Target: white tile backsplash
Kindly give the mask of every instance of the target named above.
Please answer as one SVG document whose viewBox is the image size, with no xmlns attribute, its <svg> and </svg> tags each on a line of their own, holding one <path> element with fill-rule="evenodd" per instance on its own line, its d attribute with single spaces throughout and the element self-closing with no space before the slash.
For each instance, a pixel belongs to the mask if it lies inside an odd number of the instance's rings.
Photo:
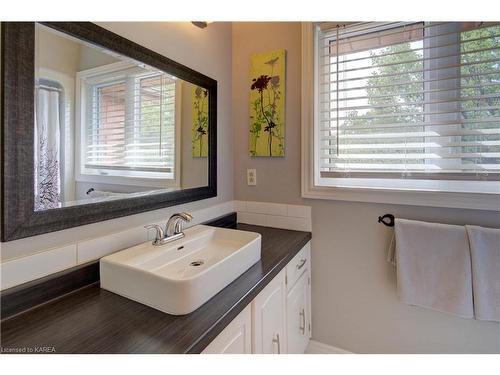
<svg viewBox="0 0 500 375">
<path fill-rule="evenodd" d="M 245 201 L 241 201 L 237 200 L 235 201 L 234 202 L 234 210 L 237 212 L 242 212 L 247 211 L 247 202 Z"/>
<path fill-rule="evenodd" d="M 146 229 L 142 227 L 138 227 L 132 229 L 89 240 L 83 241 L 77 243 L 78 264 L 86 263 L 92 260 L 98 259 L 104 256 L 123 249 L 148 241 L 148 233 Z"/>
<path fill-rule="evenodd" d="M 255 213 L 247 212 L 238 212 L 237 214 L 237 218 L 238 222 L 255 225 L 266 226 L 266 215 L 264 214 Z"/>
<path fill-rule="evenodd" d="M 278 215 L 287 216 L 287 204 L 282 204 L 266 202 L 261 202 L 247 201 L 246 204 L 246 209 L 243 211 L 262 214 L 273 215 Z"/>
<path fill-rule="evenodd" d="M 234 205 L 234 201 L 229 201 L 214 206 L 198 210 L 191 212 L 193 216 L 192 222 L 188 223 L 183 223 L 185 228 L 195 225 L 199 224 L 235 211 Z M 165 218 L 163 225 L 165 224 L 168 219 L 169 218 Z"/>
<path fill-rule="evenodd" d="M 72 244 L 60 248 L 44 251 L 30 256 L 14 259 L 0 264 L 0 279 L 1 281 L 0 290 L 4 290 L 17 285 L 39 278 L 43 277 L 48 275 L 77 265 L 77 249 L 76 244 Z"/>
<path fill-rule="evenodd" d="M 277 215 L 286 216 L 287 214 L 287 206 L 286 204 L 268 203 L 267 204 L 268 208 L 267 213 L 269 215 Z"/>
<path fill-rule="evenodd" d="M 269 202 L 241 201 L 237 201 L 234 206 L 238 214 L 238 222 L 249 224 L 266 226 L 287 229 L 305 231 L 311 231 L 311 206 L 289 205 Z"/>
<path fill-rule="evenodd" d="M 311 231 L 310 220 L 303 218 L 299 217 L 277 216 L 272 215 L 268 215 L 266 222 L 267 226 L 277 228 L 294 230 L 301 231 Z"/>
<path fill-rule="evenodd" d="M 246 212 L 254 213 L 259 214 L 267 214 L 267 212 L 268 208 L 266 203 L 265 202 L 261 202 L 247 201 L 246 204 Z"/>
</svg>

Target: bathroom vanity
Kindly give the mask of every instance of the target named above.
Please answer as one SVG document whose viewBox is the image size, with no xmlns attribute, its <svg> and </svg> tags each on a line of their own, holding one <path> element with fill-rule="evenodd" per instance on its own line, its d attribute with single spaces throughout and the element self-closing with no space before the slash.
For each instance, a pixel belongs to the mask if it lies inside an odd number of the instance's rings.
<svg viewBox="0 0 500 375">
<path fill-rule="evenodd" d="M 95 24 L 78 22 L 3 22 L 2 27 L 2 144 L 1 241 L 6 242 L 210 198 L 217 197 L 217 81 Z M 90 262 L 56 273 L 48 273 L 13 284 L 1 292 L 1 344 L 4 353 L 41 348 L 57 353 L 272 353 L 303 352 L 310 336 L 310 233 L 239 224 L 234 213 L 209 225 L 243 230 L 239 232 L 199 225 L 188 229 L 189 234 L 156 247 L 149 242 L 106 256 L 99 265 L 98 255 Z M 59 62 L 75 61 L 71 69 L 61 68 Z"/>
<path fill-rule="evenodd" d="M 187 315 L 171 315 L 100 288 L 96 282 L 4 320 L 1 325 L 2 344 L 3 348 L 48 346 L 54 348 L 55 353 L 276 353 L 292 353 L 303 352 L 310 335 L 310 256 L 309 243 L 312 233 L 241 224 L 237 224 L 236 229 L 258 233 L 262 239 L 261 259 L 235 280 L 199 308 Z"/>
<path fill-rule="evenodd" d="M 296 354 L 304 353 L 311 335 L 310 246 L 309 241 L 280 272 L 269 283 L 237 317 L 204 349 L 203 353 L 220 354 L 236 354 L 240 353 L 251 354 L 281 354 L 285 353 Z"/>
</svg>

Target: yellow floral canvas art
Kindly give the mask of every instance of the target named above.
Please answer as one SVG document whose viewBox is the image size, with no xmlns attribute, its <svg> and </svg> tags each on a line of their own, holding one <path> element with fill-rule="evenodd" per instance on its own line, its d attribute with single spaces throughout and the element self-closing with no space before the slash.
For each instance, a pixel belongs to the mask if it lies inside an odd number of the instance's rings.
<svg viewBox="0 0 500 375">
<path fill-rule="evenodd" d="M 274 51 L 254 54 L 251 58 L 250 77 L 249 87 L 250 89 L 250 119 L 249 150 L 251 156 L 284 157 L 285 127 L 285 83 L 286 61 L 286 51 L 282 49 Z"/>
<path fill-rule="evenodd" d="M 208 90 L 198 86 L 193 86 L 192 91 L 192 157 L 208 157 Z"/>
</svg>

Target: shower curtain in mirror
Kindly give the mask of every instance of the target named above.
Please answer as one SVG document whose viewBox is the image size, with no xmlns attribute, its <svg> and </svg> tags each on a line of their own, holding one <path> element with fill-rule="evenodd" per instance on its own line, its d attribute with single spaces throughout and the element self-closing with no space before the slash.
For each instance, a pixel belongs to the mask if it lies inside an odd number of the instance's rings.
<svg viewBox="0 0 500 375">
<path fill-rule="evenodd" d="M 37 87 L 36 104 L 34 157 L 35 165 L 35 210 L 42 210 L 59 207 L 61 202 L 60 159 L 60 98 L 61 92 L 57 89 L 48 87 L 41 86 Z"/>
</svg>

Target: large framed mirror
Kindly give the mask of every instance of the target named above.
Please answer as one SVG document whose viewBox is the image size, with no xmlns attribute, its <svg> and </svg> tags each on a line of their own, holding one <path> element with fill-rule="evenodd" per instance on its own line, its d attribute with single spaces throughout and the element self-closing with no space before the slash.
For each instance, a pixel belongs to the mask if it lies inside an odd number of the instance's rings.
<svg viewBox="0 0 500 375">
<path fill-rule="evenodd" d="M 217 81 L 94 24 L 67 22 L 3 22 L 2 27 L 2 234 L 1 241 L 7 241 L 217 196 L 216 165 Z"/>
</svg>

